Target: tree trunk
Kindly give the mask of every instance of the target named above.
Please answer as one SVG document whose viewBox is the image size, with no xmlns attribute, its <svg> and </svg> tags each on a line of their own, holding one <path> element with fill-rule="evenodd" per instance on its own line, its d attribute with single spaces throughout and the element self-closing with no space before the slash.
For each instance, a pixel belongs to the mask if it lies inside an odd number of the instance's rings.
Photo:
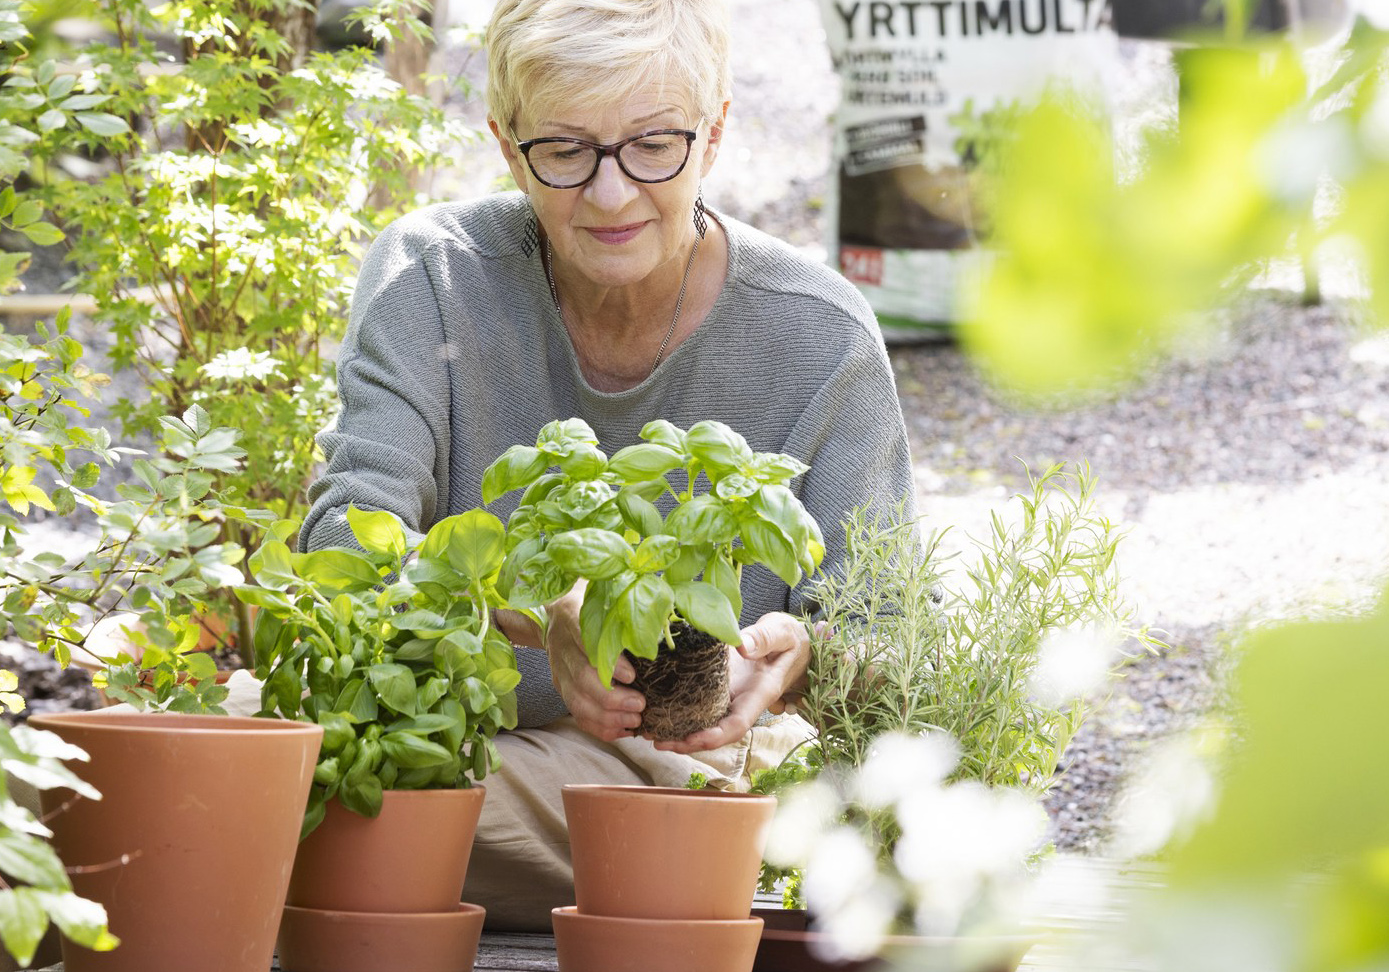
<svg viewBox="0 0 1389 972">
<path fill-rule="evenodd" d="M 429 41 L 422 40 L 410 31 L 405 31 L 385 46 L 383 58 L 383 66 L 388 75 L 412 95 L 428 98 L 437 105 L 442 105 L 446 93 L 442 82 L 426 83 L 426 75 L 438 72 L 438 34 L 448 26 L 448 0 L 435 0 L 431 14 L 428 3 L 418 2 L 408 8 L 406 13 L 430 25 L 433 33 Z M 390 202 L 390 194 L 384 183 L 378 182 L 371 192 L 371 204 L 380 209 Z M 417 170 L 403 170 L 409 189 L 414 190 L 421 188 L 424 180 L 424 173 Z"/>
</svg>

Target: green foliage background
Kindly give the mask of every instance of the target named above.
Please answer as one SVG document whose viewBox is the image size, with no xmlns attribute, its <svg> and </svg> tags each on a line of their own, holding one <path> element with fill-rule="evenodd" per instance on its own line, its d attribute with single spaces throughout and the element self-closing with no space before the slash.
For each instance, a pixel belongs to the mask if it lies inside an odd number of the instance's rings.
<svg viewBox="0 0 1389 972">
<path fill-rule="evenodd" d="M 1110 125 L 1075 100 L 1053 96 L 1022 116 L 1008 145 L 992 211 L 997 261 L 962 309 L 961 338 L 1001 381 L 1028 392 L 1052 394 L 1115 383 L 1139 374 L 1150 357 L 1201 324 L 1199 316 L 1274 259 L 1313 253 L 1331 240 L 1358 252 L 1375 287 L 1371 306 L 1389 320 L 1389 237 L 1382 231 L 1389 208 L 1389 137 L 1386 132 L 1389 91 L 1382 60 L 1389 34 L 1360 19 L 1332 77 L 1313 91 L 1299 50 L 1286 38 L 1236 44 L 1201 44 L 1175 50 L 1180 85 L 1179 129 L 1148 134 L 1141 173 L 1121 185 L 1116 178 Z M 1323 176 L 1333 177 L 1342 195 L 1334 216 L 1324 222 L 1312 219 L 1313 203 Z"/>
<path fill-rule="evenodd" d="M 468 130 L 388 77 L 365 47 L 308 54 L 299 65 L 273 21 L 302 5 L 291 0 L 176 0 L 153 7 L 138 0 L 99 0 L 95 12 L 120 42 L 94 44 L 75 54 L 76 72 L 52 76 L 52 62 L 16 68 L 13 82 L 43 101 L 37 140 L 27 146 L 31 172 L 45 187 L 40 196 L 69 234 L 79 287 L 97 299 L 96 319 L 112 328 L 114 365 L 138 370 L 152 393 L 148 402 L 125 400 L 114 404 L 128 434 L 151 431 L 161 415 L 201 403 L 216 424 L 241 428 L 252 463 L 231 481 L 232 496 L 293 516 L 315 457 L 313 438 L 337 408 L 332 366 L 322 352 L 343 335 L 360 246 L 412 202 L 411 179 L 421 170 L 440 163 Z M 95 182 L 67 177 L 60 163 L 63 154 L 109 153 L 115 170 Z M 392 32 L 420 26 L 396 5 L 381 20 Z M 181 61 L 160 50 L 158 36 L 176 37 L 186 55 Z"/>
<path fill-rule="evenodd" d="M 1217 305 L 1272 259 L 1311 255 L 1331 240 L 1358 255 L 1372 289 L 1367 308 L 1380 324 L 1389 318 L 1389 31 L 1357 20 L 1328 82 L 1311 90 L 1301 53 L 1287 36 L 1248 42 L 1230 35 L 1175 52 L 1181 83 L 1179 130 L 1150 138 L 1142 172 L 1122 185 L 1115 179 L 1112 142 L 1104 125 L 1053 98 L 1021 118 L 999 182 L 994 226 L 999 257 L 966 308 L 962 338 L 998 380 L 1036 396 L 1071 395 L 1134 377 L 1171 343 L 1210 320 L 1203 312 Z M 1389 960 L 1389 816 L 1385 812 L 1389 767 L 1383 687 L 1389 683 L 1389 604 L 1388 600 L 1363 619 L 1289 625 L 1259 632 L 1242 644 L 1235 685 L 1237 740 L 1229 749 L 1219 804 L 1186 841 L 1171 850 L 1171 889 L 1147 901 L 1146 923 L 1162 967 L 1187 972 L 1244 967 L 1320 972 L 1383 968 Z M 1325 177 L 1331 177 L 1341 197 L 1327 218 L 1313 218 L 1313 199 Z"/>
</svg>

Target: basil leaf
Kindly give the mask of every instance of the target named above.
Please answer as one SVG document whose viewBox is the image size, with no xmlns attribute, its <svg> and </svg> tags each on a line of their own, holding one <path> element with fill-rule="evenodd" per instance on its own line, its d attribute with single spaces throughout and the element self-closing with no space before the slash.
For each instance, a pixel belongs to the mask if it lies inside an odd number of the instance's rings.
<svg viewBox="0 0 1389 972">
<path fill-rule="evenodd" d="M 505 552 L 505 527 L 495 515 L 480 509 L 474 509 L 453 517 L 458 521 L 451 536 L 448 551 L 449 560 L 453 567 L 474 581 L 480 581 L 496 573 L 501 567 Z"/>
<path fill-rule="evenodd" d="M 689 454 L 698 460 L 707 468 L 717 473 L 731 472 L 753 461 L 754 454 L 743 437 L 723 423 L 715 421 L 703 421 L 692 426 L 685 435 L 685 447 Z"/>
<path fill-rule="evenodd" d="M 642 575 L 618 595 L 615 605 L 616 614 L 628 627 L 630 634 L 628 649 L 640 657 L 655 657 L 674 606 L 674 593 L 670 585 L 662 578 L 652 575 Z"/>
<path fill-rule="evenodd" d="M 532 608 L 547 605 L 568 592 L 575 582 L 575 575 L 562 569 L 545 550 L 529 559 L 519 572 L 508 600 L 512 608 Z"/>
<path fill-rule="evenodd" d="M 602 475 L 607 468 L 608 460 L 604 453 L 594 445 L 587 443 L 577 443 L 565 454 L 557 457 L 555 461 L 565 475 L 574 480 L 592 480 Z"/>
<path fill-rule="evenodd" d="M 381 584 L 382 578 L 377 568 L 362 553 L 344 548 L 325 548 L 305 553 L 292 555 L 291 560 L 299 576 L 310 584 L 333 591 L 358 591 L 369 590 Z"/>
<path fill-rule="evenodd" d="M 405 555 L 407 545 L 405 532 L 401 520 L 393 513 L 383 510 L 362 510 L 350 505 L 346 514 L 347 520 L 358 543 L 366 550 L 387 555 L 397 560 Z"/>
<path fill-rule="evenodd" d="M 632 546 L 616 532 L 594 528 L 580 528 L 560 535 L 551 540 L 545 552 L 564 570 L 589 579 L 605 579 L 615 576 L 627 568 L 634 553 Z"/>
<path fill-rule="evenodd" d="M 710 558 L 704 572 L 704 580 L 716 587 L 730 603 L 735 616 L 740 617 L 742 612 L 742 600 L 738 570 L 733 564 L 716 555 Z"/>
<path fill-rule="evenodd" d="M 741 521 L 740 530 L 746 551 L 752 560 L 768 567 L 789 586 L 793 586 L 801 580 L 802 572 L 792 544 L 776 525 L 751 514 Z"/>
<path fill-rule="evenodd" d="M 413 716 L 417 710 L 416 686 L 414 676 L 410 669 L 403 665 L 392 663 L 381 663 L 371 666 L 367 673 L 370 683 L 380 700 L 389 708 L 402 715 Z"/>
<path fill-rule="evenodd" d="M 752 505 L 762 519 L 776 525 L 791 544 L 798 563 L 806 573 L 812 572 L 819 563 L 823 555 L 823 540 L 818 525 L 790 489 L 780 485 L 767 485 L 752 500 Z"/>
<path fill-rule="evenodd" d="M 629 486 L 620 491 L 615 500 L 625 525 L 641 536 L 650 537 L 663 531 L 663 520 L 654 503 L 639 494 Z"/>
<path fill-rule="evenodd" d="M 416 769 L 434 766 L 449 762 L 452 756 L 444 747 L 437 743 L 407 732 L 390 732 L 383 735 L 381 739 L 382 750 L 388 758 L 404 768 Z"/>
<path fill-rule="evenodd" d="M 677 453 L 684 454 L 686 450 L 686 434 L 667 420 L 659 419 L 647 423 L 640 432 L 641 438 L 648 442 L 663 446 Z"/>
<path fill-rule="evenodd" d="M 724 544 L 731 542 L 738 532 L 738 522 L 722 501 L 711 494 L 702 494 L 682 504 L 672 511 L 665 521 L 665 530 L 685 544 L 705 543 Z"/>
<path fill-rule="evenodd" d="M 518 488 L 531 485 L 551 464 L 550 458 L 533 446 L 515 445 L 507 450 L 484 471 L 482 483 L 482 500 L 488 505 L 501 496 Z"/>
<path fill-rule="evenodd" d="M 772 453 L 760 453 L 753 459 L 752 468 L 754 477 L 761 482 L 771 484 L 783 484 L 807 472 L 810 467 L 800 460 L 788 454 Z"/>
<path fill-rule="evenodd" d="M 641 482 L 661 478 L 667 472 L 682 465 L 684 455 L 665 446 L 652 443 L 641 443 L 619 450 L 608 462 L 607 469 L 625 483 Z"/>
<path fill-rule="evenodd" d="M 639 544 L 630 559 L 632 569 L 640 573 L 652 573 L 669 567 L 681 554 L 683 549 L 678 541 L 673 537 L 663 535 L 649 536 Z"/>
<path fill-rule="evenodd" d="M 537 438 L 537 446 L 540 451 L 556 457 L 567 455 L 578 445 L 586 444 L 597 446 L 598 438 L 589 425 L 581 419 L 571 418 L 566 420 L 556 420 L 543 427 Z"/>
<path fill-rule="evenodd" d="M 673 588 L 675 605 L 680 615 L 692 626 L 714 636 L 724 643 L 735 646 L 741 644 L 741 636 L 737 616 L 728 598 L 716 587 L 709 583 L 695 581 L 677 585 Z"/>
</svg>

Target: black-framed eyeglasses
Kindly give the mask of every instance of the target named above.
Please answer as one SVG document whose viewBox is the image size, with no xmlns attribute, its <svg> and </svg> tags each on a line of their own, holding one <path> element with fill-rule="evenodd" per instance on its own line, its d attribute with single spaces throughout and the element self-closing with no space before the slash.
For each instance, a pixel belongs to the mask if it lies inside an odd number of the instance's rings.
<svg viewBox="0 0 1389 972">
<path fill-rule="evenodd" d="M 697 132 L 692 130 L 662 129 L 640 134 L 606 146 L 581 139 L 564 137 L 543 137 L 518 142 L 518 147 L 536 178 L 544 185 L 560 189 L 579 188 L 595 178 L 604 156 L 613 156 L 623 173 L 636 182 L 652 184 L 671 180 L 681 172 L 687 163 Z"/>
</svg>

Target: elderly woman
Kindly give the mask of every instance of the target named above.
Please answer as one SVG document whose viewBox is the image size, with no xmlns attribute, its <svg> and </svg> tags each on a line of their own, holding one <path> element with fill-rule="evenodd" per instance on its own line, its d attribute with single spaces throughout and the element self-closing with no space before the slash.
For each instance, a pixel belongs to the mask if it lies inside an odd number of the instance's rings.
<svg viewBox="0 0 1389 972">
<path fill-rule="evenodd" d="M 701 420 L 718 419 L 743 434 L 755 450 L 791 453 L 812 467 L 793 488 L 827 534 L 827 569 L 845 553 L 839 523 L 846 510 L 870 500 L 896 501 L 912 490 L 910 457 L 890 367 L 871 310 L 841 277 L 764 234 L 705 207 L 700 188 L 722 145 L 730 94 L 727 15 L 723 0 L 499 0 L 489 27 L 489 125 L 521 191 L 429 207 L 395 222 L 375 242 L 362 265 L 338 372 L 342 409 L 336 428 L 320 437 L 328 460 L 300 538 L 305 549 L 351 542 L 344 515 L 349 505 L 394 511 L 413 531 L 480 504 L 483 469 L 512 444 L 530 443 L 549 420 L 577 416 L 590 423 L 608 453 L 634 443 L 646 422 L 661 417 L 683 428 Z M 549 928 L 549 908 L 574 901 L 559 787 L 570 782 L 682 785 L 696 769 L 723 787 L 745 785 L 751 769 L 774 763 L 808 733 L 804 721 L 783 711 L 807 668 L 806 595 L 762 569 L 749 569 L 744 577 L 743 645 L 732 659 L 730 709 L 723 721 L 682 741 L 656 744 L 633 736 L 645 700 L 629 687 L 603 688 L 579 641 L 576 593 L 554 604 L 546 633 L 506 612 L 499 621 L 518 648 L 520 727 L 498 739 L 505 766 L 492 777 L 464 897 L 486 905 L 493 927 Z M 507 496 L 492 507 L 505 519 L 516 500 Z M 634 672 L 623 660 L 615 681 L 630 682 Z"/>
</svg>

